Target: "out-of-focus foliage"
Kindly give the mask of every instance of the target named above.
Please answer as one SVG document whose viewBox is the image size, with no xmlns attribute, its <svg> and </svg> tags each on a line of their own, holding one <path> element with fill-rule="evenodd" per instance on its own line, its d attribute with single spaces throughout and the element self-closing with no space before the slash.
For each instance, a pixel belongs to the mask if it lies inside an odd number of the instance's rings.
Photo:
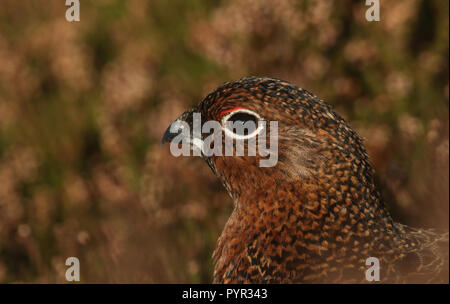
<svg viewBox="0 0 450 304">
<path fill-rule="evenodd" d="M 234 0 L 230 1 L 142 0 L 81 1 L 81 22 L 68 23 L 65 19 L 64 1 L 29 1 L 3 0 L 0 6 L 0 282 L 65 282 L 65 258 L 75 256 L 81 260 L 81 282 L 209 282 L 212 275 L 211 253 L 232 207 L 231 201 L 209 169 L 199 158 L 175 158 L 158 142 L 167 125 L 187 108 L 197 103 L 210 91 L 223 82 L 251 75 L 281 78 L 305 88 L 331 103 L 362 135 L 383 186 L 383 191 L 396 219 L 414 226 L 448 228 L 448 171 L 449 29 L 448 0 L 381 0 L 381 22 L 365 21 L 365 1 Z"/>
</svg>

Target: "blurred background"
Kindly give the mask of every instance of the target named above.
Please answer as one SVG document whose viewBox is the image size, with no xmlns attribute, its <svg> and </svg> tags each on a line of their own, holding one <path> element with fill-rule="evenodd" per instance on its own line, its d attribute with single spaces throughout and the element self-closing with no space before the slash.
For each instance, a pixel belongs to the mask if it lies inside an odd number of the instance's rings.
<svg viewBox="0 0 450 304">
<path fill-rule="evenodd" d="M 0 8 L 0 282 L 65 282 L 66 257 L 79 257 L 82 283 L 206 283 L 211 281 L 213 269 L 211 255 L 219 235 L 232 209 L 232 202 L 206 164 L 199 158 L 170 156 L 168 147 L 160 147 L 159 141 L 166 127 L 187 108 L 201 101 L 206 94 L 224 82 L 251 75 L 281 78 L 311 91 L 331 104 L 364 137 L 368 153 L 382 183 L 382 190 L 395 219 L 412 226 L 448 229 L 449 181 L 449 2 L 445 0 L 381 0 L 381 22 L 366 22 L 364 1 L 233 0 L 229 1 L 173 0 L 115 0 L 81 1 L 80 22 L 66 22 L 64 1 L 28 1 L 2 0 Z"/>
</svg>

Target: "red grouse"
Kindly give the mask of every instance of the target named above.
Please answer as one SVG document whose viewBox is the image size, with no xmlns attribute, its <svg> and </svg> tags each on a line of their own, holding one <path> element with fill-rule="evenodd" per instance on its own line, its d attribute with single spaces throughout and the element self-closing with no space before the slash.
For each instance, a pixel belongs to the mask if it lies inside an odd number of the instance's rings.
<svg viewBox="0 0 450 304">
<path fill-rule="evenodd" d="M 211 93 L 198 105 L 187 111 L 171 125 L 185 123 L 192 129 L 194 112 L 198 114 L 202 122 L 215 121 L 221 124 L 223 131 L 219 137 L 215 137 L 213 143 L 220 139 L 225 141 L 227 136 L 233 138 L 248 138 L 254 134 L 269 141 L 274 139 L 266 123 L 266 133 L 248 132 L 235 133 L 237 129 L 230 129 L 225 122 L 263 122 L 276 121 L 278 125 L 277 146 L 271 152 L 276 153 L 277 163 L 273 166 L 261 166 L 261 160 L 269 158 L 260 153 L 228 156 L 224 153 L 202 154 L 207 163 L 222 182 L 234 202 L 234 209 L 219 239 L 213 255 L 215 262 L 214 283 L 366 283 L 367 259 L 374 256 L 379 262 L 379 282 L 385 283 L 448 282 L 448 232 L 441 234 L 431 230 L 410 227 L 394 222 L 385 205 L 374 180 L 374 172 L 360 137 L 327 103 L 307 91 L 289 83 L 276 79 L 251 77 L 232 82 L 226 83 Z M 180 136 L 190 144 L 192 149 L 199 148 L 191 133 L 171 133 L 170 126 L 162 138 L 163 143 Z M 245 152 L 249 150 L 249 140 L 244 142 Z M 201 134 L 204 141 L 208 134 Z"/>
</svg>

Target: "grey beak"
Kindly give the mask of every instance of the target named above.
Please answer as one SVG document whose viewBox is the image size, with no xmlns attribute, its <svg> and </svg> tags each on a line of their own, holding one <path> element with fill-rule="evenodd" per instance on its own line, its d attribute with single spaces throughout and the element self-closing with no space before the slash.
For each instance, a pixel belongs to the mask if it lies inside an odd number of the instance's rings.
<svg viewBox="0 0 450 304">
<path fill-rule="evenodd" d="M 162 145 L 168 142 L 171 142 L 171 140 L 181 133 L 184 127 L 181 121 L 177 119 L 171 124 L 168 127 L 164 133 L 161 140 L 161 145 Z"/>
<path fill-rule="evenodd" d="M 170 124 L 164 133 L 161 140 L 161 145 L 165 144 L 163 143 L 171 142 L 175 137 L 183 132 L 185 128 L 189 126 L 190 129 L 192 129 L 192 113 L 196 111 L 198 107 L 195 107 L 188 110 L 185 112 L 173 122 Z"/>
</svg>

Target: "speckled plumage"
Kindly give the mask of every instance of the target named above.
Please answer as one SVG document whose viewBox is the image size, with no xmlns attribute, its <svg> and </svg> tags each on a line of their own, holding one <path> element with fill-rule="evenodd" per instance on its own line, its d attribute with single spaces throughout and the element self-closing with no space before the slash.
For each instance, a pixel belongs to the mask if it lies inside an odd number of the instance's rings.
<svg viewBox="0 0 450 304">
<path fill-rule="evenodd" d="M 251 77 L 224 84 L 206 97 L 199 105 L 184 113 L 180 119 L 192 124 L 192 112 L 200 112 L 203 120 L 221 120 L 220 113 L 238 106 L 256 112 L 267 121 L 278 121 L 278 162 L 276 166 L 264 168 L 258 166 L 259 156 L 218 156 L 204 157 L 210 167 L 222 182 L 234 201 L 234 209 L 218 241 L 213 257 L 215 261 L 214 283 L 326 283 L 365 282 L 366 262 L 367 257 L 377 257 L 380 261 L 380 283 L 420 282 L 448 282 L 448 233 L 440 234 L 430 230 L 411 228 L 394 222 L 386 208 L 374 181 L 374 173 L 360 137 L 329 105 L 312 94 L 289 83 L 275 79 Z"/>
</svg>

